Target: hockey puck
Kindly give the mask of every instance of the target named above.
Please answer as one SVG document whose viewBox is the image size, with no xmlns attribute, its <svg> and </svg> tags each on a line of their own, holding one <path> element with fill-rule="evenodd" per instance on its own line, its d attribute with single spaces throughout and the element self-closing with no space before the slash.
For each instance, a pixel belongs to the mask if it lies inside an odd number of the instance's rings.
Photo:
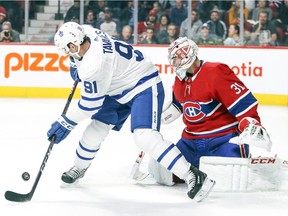
<svg viewBox="0 0 288 216">
<path fill-rule="evenodd" d="M 28 181 L 30 178 L 30 174 L 28 172 L 24 172 L 22 175 L 22 179 L 25 181 Z"/>
</svg>

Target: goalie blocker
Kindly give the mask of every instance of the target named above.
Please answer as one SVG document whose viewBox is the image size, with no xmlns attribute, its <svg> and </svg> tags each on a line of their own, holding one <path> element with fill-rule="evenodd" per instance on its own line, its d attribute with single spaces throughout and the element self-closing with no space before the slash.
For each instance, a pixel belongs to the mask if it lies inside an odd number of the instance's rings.
<svg viewBox="0 0 288 216">
<path fill-rule="evenodd" d="M 200 160 L 200 170 L 204 172 L 217 182 L 213 190 L 221 192 L 269 191 L 273 190 L 286 191 L 288 190 L 288 161 L 280 159 L 277 156 L 273 157 L 262 157 L 242 158 L 238 158 L 203 156 Z M 171 186 L 180 181 L 174 178 L 172 173 L 155 161 L 151 159 L 149 163 L 149 172 L 159 184 Z"/>
</svg>

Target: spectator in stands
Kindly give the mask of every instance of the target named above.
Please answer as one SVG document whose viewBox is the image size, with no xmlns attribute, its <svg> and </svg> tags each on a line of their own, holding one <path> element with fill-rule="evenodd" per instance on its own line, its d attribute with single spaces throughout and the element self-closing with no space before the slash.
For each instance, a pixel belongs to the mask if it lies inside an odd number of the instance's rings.
<svg viewBox="0 0 288 216">
<path fill-rule="evenodd" d="M 209 25 L 206 23 L 207 24 L 203 24 L 199 35 L 198 36 L 195 40 L 195 43 L 199 45 L 221 45 L 223 44 L 222 40 L 223 41 L 221 37 L 218 36 L 214 33 L 212 33 L 211 34 Z"/>
<path fill-rule="evenodd" d="M 133 44 L 134 42 L 134 38 L 132 34 L 132 27 L 130 25 L 126 25 L 122 28 L 122 32 L 120 38 L 122 40 L 129 44 Z"/>
<path fill-rule="evenodd" d="M 150 11 L 152 7 L 150 7 L 149 2 L 150 1 L 139 1 L 138 8 L 139 12 L 138 10 L 138 21 L 139 23 L 142 22 L 146 21 Z"/>
<path fill-rule="evenodd" d="M 146 31 L 145 38 L 140 41 L 140 44 L 158 44 L 158 42 L 155 36 L 155 30 L 153 26 L 147 26 Z"/>
<path fill-rule="evenodd" d="M 171 23 L 174 23 L 179 29 L 181 25 L 181 24 L 187 17 L 187 7 L 185 6 L 184 5 L 182 0 L 176 0 L 175 3 L 175 7 L 172 7 L 170 13 L 170 17 Z"/>
<path fill-rule="evenodd" d="M 206 22 L 209 27 L 210 31 L 211 34 L 215 34 L 223 40 L 225 40 L 227 34 L 227 30 L 226 25 L 221 19 L 220 21 L 220 11 L 217 9 L 213 9 L 210 14 L 210 20 Z"/>
<path fill-rule="evenodd" d="M 228 36 L 224 41 L 224 45 L 227 46 L 237 46 L 241 45 L 240 42 L 240 37 L 239 32 L 240 34 L 240 29 L 238 25 L 234 24 L 231 24 L 229 27 Z"/>
<path fill-rule="evenodd" d="M 227 1 L 211 1 L 214 2 L 215 6 L 214 4 L 214 8 L 216 8 L 221 11 L 222 14 L 223 12 L 223 16 L 225 12 L 229 11 L 229 10 L 231 7 L 233 3 L 233 1 L 229 0 L 225 0 Z M 255 0 L 248 0 L 249 1 L 253 2 Z M 247 2 L 248 1 L 246 0 L 245 1 L 245 5 Z M 223 20 L 224 17 L 220 18 Z M 207 2 L 212 2 L 210 1 L 209 1 Z M 208 0 L 204 0 L 206 1 Z M 209 11 L 211 11 L 210 9 Z M 248 9 L 249 11 L 249 8 Z"/>
<path fill-rule="evenodd" d="M 277 35 L 276 28 L 274 24 L 268 20 L 268 13 L 265 11 L 261 11 L 259 14 L 259 19 L 258 23 L 253 26 L 252 31 L 252 32 L 256 34 L 260 45 L 263 46 L 267 46 L 267 45 L 271 46 L 275 46 L 279 45 L 277 41 Z"/>
<path fill-rule="evenodd" d="M 2 24 L 5 23 L 3 22 L 7 20 L 7 12 L 5 8 L 1 6 L 0 7 L 0 32 L 2 32 Z"/>
<path fill-rule="evenodd" d="M 70 21 L 75 22 L 79 24 L 80 24 L 80 20 L 79 15 L 76 15 L 72 17 Z"/>
<path fill-rule="evenodd" d="M 153 9 L 156 13 L 156 18 L 157 22 L 160 22 L 160 18 L 164 13 L 162 10 L 161 6 L 159 2 L 160 1 L 154 1 L 152 7 L 152 11 Z"/>
<path fill-rule="evenodd" d="M 160 38 L 165 37 L 169 34 L 167 33 L 169 22 L 170 24 L 169 16 L 164 14 L 164 16 L 163 14 L 160 18 L 158 31 L 157 29 L 156 34 L 156 38 L 158 39 L 162 39 Z"/>
<path fill-rule="evenodd" d="M 13 29 L 12 30 L 12 25 L 10 21 L 4 21 L 2 25 L 2 30 L 0 34 L 0 42 L 4 42 L 8 43 L 13 42 L 20 42 L 20 36 L 19 32 Z"/>
<path fill-rule="evenodd" d="M 132 27 L 133 25 L 134 27 L 134 1 L 127 1 L 127 5 L 122 11 L 120 14 L 119 19 L 121 23 L 122 26 L 129 25 Z"/>
<path fill-rule="evenodd" d="M 160 45 L 161 44 L 170 44 L 175 41 L 178 37 L 177 30 L 177 26 L 175 24 L 171 23 L 168 25 L 167 34 L 159 38 L 157 36 L 157 39 Z"/>
<path fill-rule="evenodd" d="M 88 10 L 85 21 L 84 20 L 84 24 L 87 24 L 93 26 L 95 29 L 96 27 L 97 21 L 95 16 L 93 10 Z"/>
<path fill-rule="evenodd" d="M 110 7 L 105 7 L 104 12 L 104 17 L 103 21 L 102 19 L 97 22 L 97 28 L 107 33 L 108 35 L 116 37 L 120 37 L 121 33 L 121 24 L 119 20 L 113 17 L 112 11 Z"/>
<path fill-rule="evenodd" d="M 64 23 L 72 20 L 73 17 L 78 17 L 79 19 L 80 15 L 80 0 L 74 0 L 73 4 L 68 10 L 64 19 Z M 88 7 L 84 5 L 84 18 L 86 13 L 87 14 Z"/>
<path fill-rule="evenodd" d="M 97 20 L 99 20 L 99 14 L 101 19 L 101 14 L 104 14 L 104 8 L 107 7 L 106 1 L 104 0 L 97 0 L 95 1 L 89 1 L 89 7 L 92 11 L 93 9 L 93 11 L 95 15 Z"/>
<path fill-rule="evenodd" d="M 199 14 L 199 18 L 203 23 L 207 22 L 210 18 L 210 14 L 209 12 L 216 8 L 217 8 L 217 7 L 214 1 L 204 0 L 200 1 L 198 1 L 196 6 L 195 9 L 197 9 Z"/>
<path fill-rule="evenodd" d="M 146 20 L 146 21 L 139 22 L 138 25 L 138 35 L 139 39 L 138 40 L 140 41 L 145 38 L 146 34 L 146 28 L 149 26 L 153 26 L 155 32 L 156 31 L 157 31 L 159 27 L 159 23 L 157 22 L 156 21 L 156 12 L 154 10 L 150 10 L 149 14 Z"/>
<path fill-rule="evenodd" d="M 62 26 L 63 22 L 60 23 L 56 25 L 55 33 L 48 38 L 48 43 L 50 43 L 54 44 L 54 38 L 55 34 L 61 26 Z"/>
<path fill-rule="evenodd" d="M 258 38 L 258 34 L 253 32 L 252 32 L 250 36 L 250 38 L 247 42 L 246 45 L 250 45 L 259 46 L 260 44 Z"/>
<path fill-rule="evenodd" d="M 199 19 L 199 15 L 198 10 L 194 9 L 193 9 L 191 13 L 191 28 L 189 27 L 188 22 L 189 21 L 188 18 L 184 20 L 181 24 L 180 29 L 180 37 L 185 37 L 185 36 L 189 39 L 195 40 L 198 36 L 200 34 L 201 28 L 203 24 L 201 20 Z"/>
<path fill-rule="evenodd" d="M 272 18 L 272 9 L 268 7 L 267 8 L 267 4 L 266 0 L 259 0 L 257 5 L 258 6 L 253 9 L 252 8 L 252 12 L 251 19 L 255 21 L 258 21 L 259 17 L 259 13 L 262 11 L 267 11 L 268 15 L 268 20 L 271 20 Z"/>
<path fill-rule="evenodd" d="M 285 40 L 285 28 L 281 19 L 280 18 L 279 13 L 280 15 L 280 9 L 276 7 L 272 7 L 271 6 L 272 12 L 272 19 L 269 21 L 271 22 L 275 25 L 277 34 L 277 40 L 280 46 L 282 46 Z M 288 13 L 287 11 L 287 15 L 288 17 Z M 273 6 L 275 4 L 271 5 Z"/>
<path fill-rule="evenodd" d="M 6 14 L 8 18 L 7 20 L 11 22 L 11 24 L 13 27 L 13 29 L 19 32 L 22 31 L 22 18 L 23 12 L 21 11 L 20 2 L 21 1 L 15 0 L 12 0 L 8 1 L 0 1 L 0 6 L 1 6 L 5 8 L 7 12 L 7 14 Z"/>
<path fill-rule="evenodd" d="M 231 7 L 228 12 L 229 16 L 229 23 L 228 23 L 229 25 L 234 24 L 239 25 L 240 23 L 240 0 L 235 0 L 237 1 L 234 1 Z M 247 21 L 248 19 L 249 14 L 249 10 L 245 7 L 245 2 L 243 2 L 244 4 L 244 10 L 243 8 L 244 21 Z"/>
<path fill-rule="evenodd" d="M 285 47 L 286 46 L 288 46 L 288 0 L 284 0 L 283 4 L 282 5 L 279 10 L 279 18 L 281 22 L 284 35 L 285 35 L 285 38 L 283 39 Z"/>
<path fill-rule="evenodd" d="M 170 9 L 170 8 L 175 6 L 175 0 L 159 0 L 160 3 L 162 8 L 167 9 L 167 10 Z"/>
</svg>

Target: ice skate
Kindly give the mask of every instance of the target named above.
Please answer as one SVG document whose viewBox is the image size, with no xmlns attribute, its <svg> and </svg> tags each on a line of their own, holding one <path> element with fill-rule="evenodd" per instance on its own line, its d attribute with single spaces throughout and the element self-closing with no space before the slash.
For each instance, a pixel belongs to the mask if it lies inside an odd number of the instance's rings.
<svg viewBox="0 0 288 216">
<path fill-rule="evenodd" d="M 203 199 L 207 197 L 207 196 L 214 186 L 215 185 L 215 181 L 208 178 L 207 175 L 196 168 L 192 166 L 191 165 L 190 169 L 186 183 L 188 184 L 188 188 L 189 190 L 187 194 L 190 198 L 195 200 L 198 202 L 202 201 Z"/>
<path fill-rule="evenodd" d="M 85 173 L 89 167 L 88 167 L 84 169 L 77 168 L 76 166 L 73 166 L 71 169 L 63 173 L 61 179 L 62 181 L 68 184 L 71 184 L 77 181 L 82 178 L 85 174 Z"/>
</svg>

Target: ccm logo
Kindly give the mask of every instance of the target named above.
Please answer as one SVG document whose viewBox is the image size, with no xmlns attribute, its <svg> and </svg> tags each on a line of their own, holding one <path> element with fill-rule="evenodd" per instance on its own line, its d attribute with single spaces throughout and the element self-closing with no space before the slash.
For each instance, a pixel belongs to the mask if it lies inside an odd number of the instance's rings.
<svg viewBox="0 0 288 216">
<path fill-rule="evenodd" d="M 54 53 L 24 53 L 24 55 L 23 56 L 18 53 L 10 53 L 6 55 L 5 60 L 4 76 L 5 78 L 9 78 L 11 72 L 15 72 L 21 70 L 27 71 L 31 71 L 44 72 L 42 71 L 51 72 L 56 72 L 60 70 L 63 71 L 69 71 L 69 69 L 64 63 L 66 59 L 69 56 L 59 56 L 58 54 Z"/>
<path fill-rule="evenodd" d="M 251 160 L 251 164 L 274 164 L 276 160 L 276 158 L 252 158 Z"/>
</svg>

